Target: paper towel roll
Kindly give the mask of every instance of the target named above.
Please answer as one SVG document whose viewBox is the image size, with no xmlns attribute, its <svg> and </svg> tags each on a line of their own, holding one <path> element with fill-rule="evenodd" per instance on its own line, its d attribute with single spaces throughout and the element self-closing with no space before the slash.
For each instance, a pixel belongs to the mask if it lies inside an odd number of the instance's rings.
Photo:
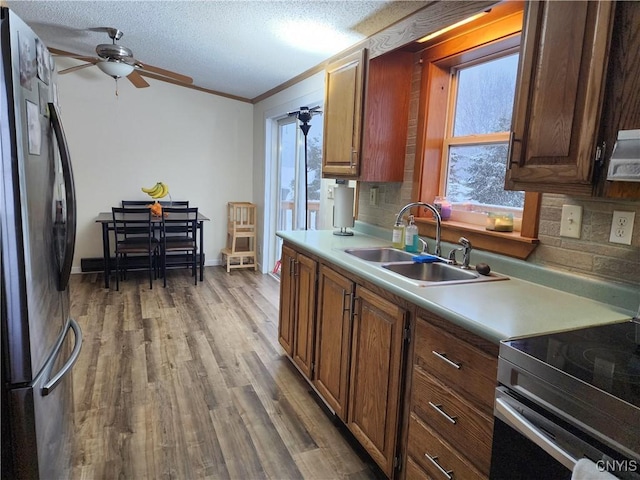
<svg viewBox="0 0 640 480">
<path fill-rule="evenodd" d="M 353 212 L 354 206 L 354 188 L 341 185 L 339 185 L 334 188 L 334 205 L 333 226 L 338 228 L 353 227 L 354 225 L 354 216 Z"/>
</svg>

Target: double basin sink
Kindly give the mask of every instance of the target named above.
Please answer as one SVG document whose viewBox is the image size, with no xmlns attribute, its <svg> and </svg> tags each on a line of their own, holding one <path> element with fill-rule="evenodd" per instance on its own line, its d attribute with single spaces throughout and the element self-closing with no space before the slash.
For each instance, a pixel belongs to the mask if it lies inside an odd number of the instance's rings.
<svg viewBox="0 0 640 480">
<path fill-rule="evenodd" d="M 414 262 L 413 258 L 416 254 L 388 247 L 373 247 L 371 248 L 350 248 L 345 250 L 346 253 L 365 261 L 377 264 L 381 268 L 407 279 L 420 286 L 446 285 L 455 284 L 483 282 L 509 279 L 507 277 L 493 273 L 483 275 L 472 269 L 463 269 L 459 266 L 441 262 L 426 263 Z"/>
</svg>

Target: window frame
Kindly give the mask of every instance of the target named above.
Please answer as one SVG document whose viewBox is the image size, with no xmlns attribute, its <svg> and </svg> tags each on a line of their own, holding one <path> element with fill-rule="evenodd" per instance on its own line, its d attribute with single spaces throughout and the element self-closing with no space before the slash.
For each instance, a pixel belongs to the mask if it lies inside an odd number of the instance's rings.
<svg viewBox="0 0 640 480">
<path fill-rule="evenodd" d="M 459 72 L 464 69 L 519 53 L 519 47 L 507 46 L 507 48 L 484 55 L 479 55 L 471 60 L 449 67 L 450 77 L 450 86 L 441 158 L 441 171 L 439 189 L 439 196 L 445 196 L 448 180 L 450 151 L 451 147 L 463 146 L 483 146 L 499 144 L 508 144 L 510 139 L 510 131 L 482 134 L 454 135 L 455 116 L 458 104 Z M 464 212 L 458 209 L 453 209 L 451 218 L 467 223 L 484 226 L 486 216 L 478 212 Z M 486 211 L 499 212 L 503 211 L 512 212 L 514 216 L 514 230 L 521 231 L 521 221 L 523 209 L 512 207 L 487 207 Z"/>
<path fill-rule="evenodd" d="M 509 52 L 519 48 L 524 13 L 520 10 L 495 21 L 470 29 L 463 29 L 452 38 L 442 41 L 435 40 L 419 53 L 422 70 L 417 125 L 415 166 L 412 198 L 432 204 L 435 196 L 442 195 L 443 161 L 447 123 L 450 119 L 451 68 Z M 506 232 L 487 231 L 484 226 L 453 220 L 443 221 L 441 239 L 456 244 L 461 236 L 465 236 L 477 248 L 524 259 L 534 250 L 538 243 L 537 237 L 541 198 L 540 193 L 526 192 L 520 231 Z M 435 221 L 422 209 L 415 218 L 421 235 L 433 236 L 435 232 Z"/>
</svg>

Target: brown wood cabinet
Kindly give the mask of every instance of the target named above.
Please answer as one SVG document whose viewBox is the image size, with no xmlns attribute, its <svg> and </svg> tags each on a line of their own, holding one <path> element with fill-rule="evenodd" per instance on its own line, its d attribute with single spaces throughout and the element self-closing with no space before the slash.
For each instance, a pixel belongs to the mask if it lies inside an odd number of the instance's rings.
<svg viewBox="0 0 640 480">
<path fill-rule="evenodd" d="M 402 373 L 402 364 L 405 324 L 407 314 L 404 309 L 361 286 L 357 286 L 354 315 L 351 363 L 348 428 L 365 448 L 387 476 L 391 477 L 394 469 L 401 399 Z"/>
<path fill-rule="evenodd" d="M 607 77 L 606 94 L 601 123 L 601 133 L 599 137 L 605 144 L 604 164 L 599 177 L 597 193 L 601 196 L 612 198 L 640 199 L 640 182 L 614 182 L 606 180 L 609 162 L 619 130 L 640 129 L 640 36 L 637 29 L 640 24 L 640 2 L 634 1 L 621 1 L 616 3 L 616 8 Z"/>
<path fill-rule="evenodd" d="M 281 292 L 280 301 L 279 342 L 304 375 L 311 379 L 314 352 L 315 324 L 317 262 L 285 245 L 282 249 Z"/>
<path fill-rule="evenodd" d="M 425 311 L 419 311 L 415 325 L 411 372 L 411 391 L 409 400 L 406 457 L 406 478 L 442 478 L 445 472 L 455 478 L 476 479 L 486 478 L 489 474 L 493 428 L 492 408 L 497 376 L 497 361 L 498 347 Z"/>
<path fill-rule="evenodd" d="M 593 189 L 594 169 L 599 147 L 597 138 L 605 89 L 605 78 L 613 20 L 613 2 L 566 1 L 527 2 L 515 103 L 509 162 L 506 179 L 506 189 L 571 194 L 591 194 Z"/>
<path fill-rule="evenodd" d="M 319 271 L 316 339 L 315 372 L 313 382 L 317 390 L 327 403 L 343 421 L 347 421 L 348 384 L 351 353 L 351 340 L 354 282 L 322 264 Z"/>
<path fill-rule="evenodd" d="M 317 260 L 306 256 L 285 244 L 282 251 L 281 302 L 279 333 L 280 342 L 326 403 L 345 424 L 386 475 L 393 478 L 399 457 L 398 443 L 404 380 L 404 358 L 409 319 L 407 309 L 356 282 L 356 278 L 350 278 Z M 311 280 L 318 264 L 317 299 L 315 317 L 310 312 L 312 300 L 305 302 L 302 297 L 316 298 L 315 284 Z M 313 363 L 309 353 L 313 352 Z"/>
<path fill-rule="evenodd" d="M 363 99 L 366 51 L 362 49 L 327 66 L 325 77 L 325 88 L 323 150 L 322 174 L 326 177 L 336 176 L 340 177 L 344 176 L 353 177 L 359 173 L 359 167 L 361 147 L 362 103 Z"/>
<path fill-rule="evenodd" d="M 329 65 L 326 70 L 326 93 L 324 109 L 324 143 L 322 172 L 324 177 L 344 177 L 370 182 L 402 182 L 404 174 L 404 166 L 407 138 L 413 57 L 413 53 L 404 51 L 391 52 L 366 61 L 365 51 L 361 50 Z"/>
<path fill-rule="evenodd" d="M 343 269 L 285 243 L 282 252 L 282 263 L 279 338 L 281 344 L 321 397 L 390 479 L 400 475 L 406 478 L 439 478 L 447 471 L 456 478 L 475 479 L 487 478 L 489 472 L 493 429 L 493 400 L 497 377 L 498 346 L 409 303 Z M 318 274 L 317 289 L 315 279 L 316 270 Z"/>
</svg>

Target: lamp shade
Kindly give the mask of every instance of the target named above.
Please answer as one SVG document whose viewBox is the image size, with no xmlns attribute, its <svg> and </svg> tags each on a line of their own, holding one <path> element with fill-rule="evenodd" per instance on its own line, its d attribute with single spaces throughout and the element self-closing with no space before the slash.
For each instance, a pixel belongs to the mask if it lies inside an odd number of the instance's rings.
<svg viewBox="0 0 640 480">
<path fill-rule="evenodd" d="M 133 66 L 126 63 L 120 62 L 106 61 L 102 61 L 97 63 L 98 68 L 108 75 L 114 78 L 126 77 L 133 72 L 134 68 Z"/>
</svg>

